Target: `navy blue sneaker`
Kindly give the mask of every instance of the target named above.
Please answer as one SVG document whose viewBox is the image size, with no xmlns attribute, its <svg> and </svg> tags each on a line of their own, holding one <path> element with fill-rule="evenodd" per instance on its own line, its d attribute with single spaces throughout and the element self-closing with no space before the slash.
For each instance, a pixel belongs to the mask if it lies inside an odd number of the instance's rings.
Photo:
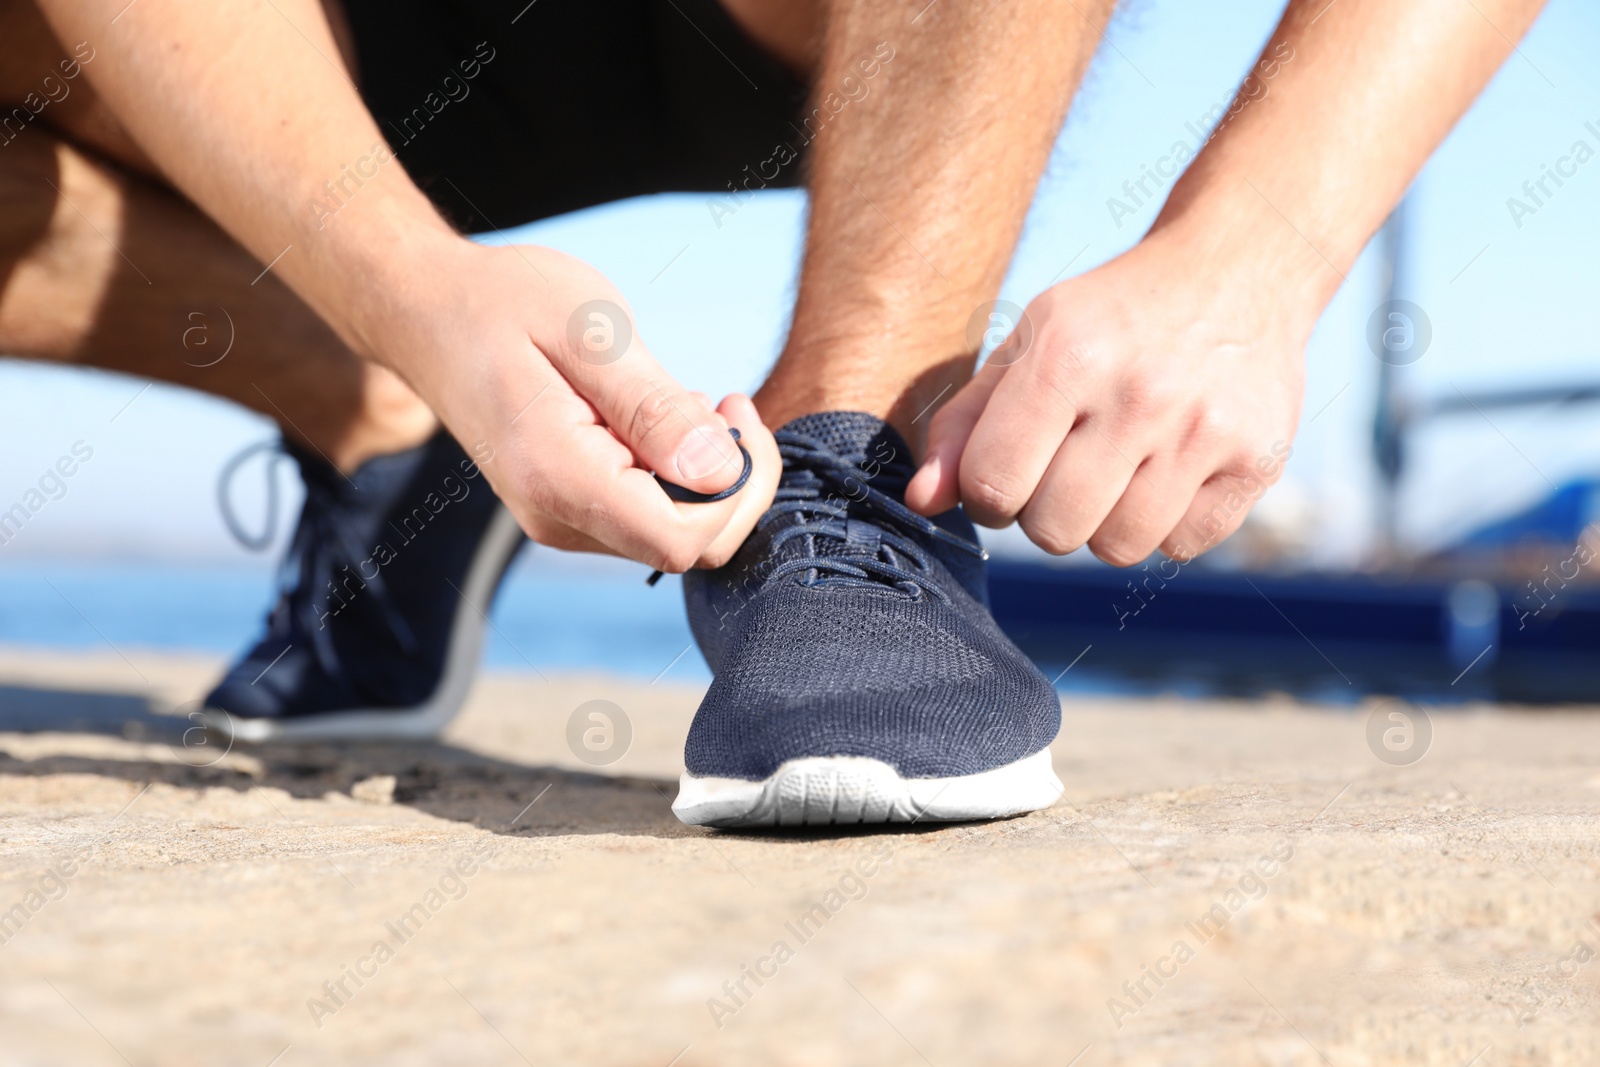
<svg viewBox="0 0 1600 1067">
<path fill-rule="evenodd" d="M 475 465 L 449 435 L 442 430 L 422 446 L 372 459 L 347 478 L 317 455 L 287 441 L 283 447 L 299 466 L 306 490 L 304 506 L 281 572 L 281 592 L 260 642 L 235 663 L 205 701 L 204 721 L 214 732 L 247 741 L 425 737 L 438 733 L 463 705 L 478 663 L 490 603 L 505 571 L 526 538 Z"/>
<path fill-rule="evenodd" d="M 970 522 L 958 508 L 929 521 L 905 508 L 902 494 L 915 468 L 905 441 L 881 419 L 862 413 L 838 412 L 804 416 L 776 432 L 785 467 L 775 502 L 735 557 L 723 568 L 686 574 L 684 588 L 691 628 L 715 676 L 688 732 L 686 768 L 673 810 L 684 823 L 727 827 L 979 819 L 1007 816 L 1048 806 L 1062 793 L 1047 747 L 1060 729 L 1060 705 L 1050 683 L 999 629 L 987 608 L 985 556 Z"/>
</svg>

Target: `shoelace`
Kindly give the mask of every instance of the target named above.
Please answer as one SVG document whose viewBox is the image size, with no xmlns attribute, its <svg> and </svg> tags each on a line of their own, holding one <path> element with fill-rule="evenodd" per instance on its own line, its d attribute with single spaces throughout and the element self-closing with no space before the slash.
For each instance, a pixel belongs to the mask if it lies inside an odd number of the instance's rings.
<svg viewBox="0 0 1600 1067">
<path fill-rule="evenodd" d="M 263 552 L 270 546 L 276 530 L 280 497 L 276 475 L 278 462 L 292 458 L 283 450 L 280 439 L 274 438 L 246 446 L 233 455 L 224 465 L 218 476 L 216 489 L 219 512 L 229 532 L 242 547 L 252 552 Z M 232 481 L 245 464 L 256 455 L 264 453 L 268 455 L 265 473 L 266 505 L 262 531 L 259 535 L 251 534 L 239 520 L 233 508 L 231 491 Z"/>
<path fill-rule="evenodd" d="M 380 570 L 369 579 L 358 568 L 367 557 L 367 548 L 350 533 L 363 502 L 350 498 L 359 492 L 336 469 L 314 462 L 300 462 L 306 492 L 301 517 L 278 572 L 279 600 L 273 610 L 271 628 L 293 621 L 310 637 L 314 654 L 323 670 L 334 677 L 341 672 L 341 662 L 328 628 L 322 625 L 312 593 L 319 574 L 333 579 L 343 567 L 352 570 L 365 587 L 355 591 L 358 596 L 370 595 L 386 624 L 406 654 L 415 654 L 420 644 L 407 620 L 395 605 Z M 249 445 L 227 461 L 219 475 L 217 490 L 219 507 L 229 532 L 249 551 L 262 551 L 270 544 L 276 527 L 278 495 L 275 473 L 276 460 L 294 458 L 280 439 Z M 254 536 L 244 529 L 232 507 L 231 482 L 246 461 L 262 451 L 272 455 L 267 471 L 267 514 L 262 534 Z"/>
<path fill-rule="evenodd" d="M 771 542 L 772 551 L 803 537 L 804 554 L 779 564 L 766 577 L 776 581 L 795 574 L 805 574 L 804 584 L 832 583 L 869 586 L 891 586 L 916 599 L 924 590 L 942 599 L 949 599 L 933 578 L 928 552 L 907 535 L 907 530 L 948 543 L 980 559 L 987 559 L 987 552 L 977 544 L 948 531 L 871 485 L 866 473 L 813 437 L 782 429 L 775 434 L 786 472 L 802 475 L 777 489 L 775 502 L 757 526 L 764 529 L 784 515 L 794 515 L 797 520 L 777 531 Z M 824 555 L 819 551 L 818 538 L 859 546 L 867 551 L 846 556 Z M 862 510 L 872 513 L 870 518 L 859 514 Z M 831 487 L 837 494 L 823 495 Z"/>
</svg>

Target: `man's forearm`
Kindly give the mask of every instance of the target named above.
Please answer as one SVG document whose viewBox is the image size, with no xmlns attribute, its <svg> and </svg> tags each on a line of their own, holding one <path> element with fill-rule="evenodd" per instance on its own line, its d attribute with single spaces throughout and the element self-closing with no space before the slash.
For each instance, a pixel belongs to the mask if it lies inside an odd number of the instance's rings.
<svg viewBox="0 0 1600 1067">
<path fill-rule="evenodd" d="M 453 238 L 451 231 L 394 160 L 347 74 L 318 0 L 238 0 L 225 4 L 196 4 L 164 0 L 42 0 L 41 6 L 60 39 L 92 43 L 99 56 L 86 73 L 138 143 L 170 180 L 306 300 L 359 354 L 382 359 L 370 336 L 370 324 L 384 320 L 388 302 L 423 297 L 371 282 L 389 276 L 387 265 L 424 260 L 430 248 Z M 316 206 L 334 198 L 346 207 L 334 216 Z M 398 287 L 405 272 L 392 273 Z"/>
<path fill-rule="evenodd" d="M 624 349 L 598 361 L 572 326 L 574 312 L 595 301 L 620 316 L 622 295 L 594 268 L 547 248 L 481 248 L 454 233 L 393 159 L 341 63 L 319 0 L 230 0 L 225 4 L 160 0 L 45 0 L 46 15 L 62 40 L 94 42 L 98 56 L 88 76 L 133 138 L 174 183 L 303 298 L 356 353 L 396 369 L 456 438 L 483 459 L 489 481 L 529 535 L 551 545 L 609 548 L 662 569 L 682 570 L 697 563 L 718 565 L 736 550 L 770 500 L 779 466 L 776 446 L 746 398 L 727 398 L 719 410 L 671 379 L 631 328 Z M 696 492 L 716 495 L 740 478 L 740 452 L 728 434 L 738 428 L 754 469 L 745 492 L 709 505 L 680 505 L 664 494 L 652 471 Z M 340 190 L 338 211 L 329 210 L 330 185 Z"/>
<path fill-rule="evenodd" d="M 1157 241 L 1181 234 L 1204 262 L 1240 263 L 1279 293 L 1304 292 L 1319 311 L 1429 156 L 1514 49 L 1543 6 L 1543 0 L 1424 0 L 1398 5 L 1372 0 L 1292 0 L 1235 108 L 1175 188 L 1150 234 Z"/>
<path fill-rule="evenodd" d="M 1157 548 L 1184 561 L 1215 545 L 1239 526 L 1262 491 L 1284 468 L 1279 458 L 1292 438 L 1303 395 L 1305 345 L 1321 310 L 1421 165 L 1505 58 L 1538 11 L 1538 0 L 1425 0 L 1399 5 L 1370 0 L 1292 0 L 1274 37 L 1214 136 L 1181 179 L 1145 240 L 1104 265 L 1053 286 L 1029 304 L 1034 342 L 1024 358 L 995 361 L 936 414 L 926 460 L 906 494 L 910 506 L 932 515 L 961 500 L 977 522 L 998 527 L 1016 519 L 1034 542 L 1056 554 L 1085 546 L 1118 566 L 1135 564 Z"/>
</svg>

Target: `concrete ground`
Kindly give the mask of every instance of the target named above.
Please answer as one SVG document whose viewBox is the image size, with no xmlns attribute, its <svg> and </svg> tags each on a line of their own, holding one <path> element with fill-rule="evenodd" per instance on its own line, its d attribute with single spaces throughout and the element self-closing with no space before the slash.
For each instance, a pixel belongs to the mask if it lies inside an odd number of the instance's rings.
<svg viewBox="0 0 1600 1067">
<path fill-rule="evenodd" d="M 1069 700 L 1054 762 L 1067 790 L 1052 810 L 993 824 L 828 833 L 724 833 L 680 826 L 668 810 L 697 691 L 598 677 L 488 676 L 441 743 L 220 751 L 183 740 L 181 716 L 219 665 L 154 655 L 71 656 L 6 650 L 0 667 L 0 1064 L 581 1064 L 691 1067 L 716 1064 L 1427 1065 L 1600 1064 L 1600 718 L 1590 709 L 1333 710 L 1283 703 Z"/>
</svg>

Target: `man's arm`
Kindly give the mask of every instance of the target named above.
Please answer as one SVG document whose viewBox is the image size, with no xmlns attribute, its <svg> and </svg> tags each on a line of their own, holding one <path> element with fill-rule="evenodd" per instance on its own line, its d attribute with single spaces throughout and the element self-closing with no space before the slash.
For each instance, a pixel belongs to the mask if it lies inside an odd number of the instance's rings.
<svg viewBox="0 0 1600 1067">
<path fill-rule="evenodd" d="M 170 180 L 313 307 L 357 354 L 392 367 L 411 383 L 470 452 L 496 457 L 484 467 L 499 494 L 535 539 L 573 547 L 603 546 L 670 570 L 727 558 L 765 507 L 777 478 L 776 448 L 747 400 L 732 398 L 717 412 L 669 378 L 635 336 L 625 352 L 594 355 L 573 315 L 589 300 L 624 301 L 595 270 L 549 249 L 479 247 L 453 233 L 396 162 L 344 69 L 318 0 L 248 0 L 199 4 L 165 0 L 45 0 L 40 4 L 60 39 L 92 43 L 99 56 L 86 75 L 143 150 Z M 660 491 L 649 471 L 696 490 L 712 493 L 733 483 L 742 465 L 726 429 L 738 426 L 757 463 L 752 485 L 720 505 L 675 505 Z M 344 204 L 335 215 L 317 208 L 336 187 Z M 627 323 L 612 323 L 618 336 L 633 334 Z"/>
<path fill-rule="evenodd" d="M 1031 302 L 1032 347 L 1022 352 L 1020 334 L 933 421 L 928 459 L 908 492 L 908 504 L 930 514 L 963 500 L 975 520 L 997 527 L 1018 519 L 1031 538 L 1051 552 L 1066 553 L 1086 544 L 1114 564 L 1135 564 L 1156 549 L 1186 560 L 1236 530 L 1264 485 L 1277 478 L 1300 412 L 1305 344 L 1319 314 L 1358 255 L 1425 161 L 1503 62 L 1542 8 L 1542 0 L 1427 0 L 1397 5 L 1374 0 L 1293 0 L 1247 85 L 1247 103 L 1204 149 L 1177 185 L 1143 243 L 1096 270 L 1053 287 Z"/>
</svg>

